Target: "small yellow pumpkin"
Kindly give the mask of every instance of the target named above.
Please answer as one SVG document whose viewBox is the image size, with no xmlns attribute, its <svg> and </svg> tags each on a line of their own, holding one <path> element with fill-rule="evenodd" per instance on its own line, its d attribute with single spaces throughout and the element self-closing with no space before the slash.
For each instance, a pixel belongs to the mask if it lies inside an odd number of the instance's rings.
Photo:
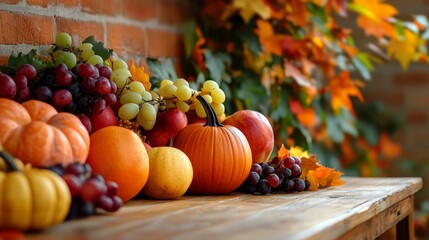
<svg viewBox="0 0 429 240">
<path fill-rule="evenodd" d="M 68 187 L 62 178 L 49 170 L 26 167 L 18 168 L 12 156 L 0 147 L 0 157 L 6 164 L 6 171 L 0 171 L 0 229 L 37 230 L 42 230 L 57 224 L 63 222 L 67 215 L 70 208 L 71 200 L 71 196 Z"/>
</svg>

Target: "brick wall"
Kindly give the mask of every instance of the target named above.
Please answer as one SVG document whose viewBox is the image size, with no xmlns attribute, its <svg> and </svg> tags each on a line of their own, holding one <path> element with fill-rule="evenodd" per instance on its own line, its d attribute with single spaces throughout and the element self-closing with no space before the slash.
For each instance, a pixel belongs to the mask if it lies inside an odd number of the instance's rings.
<svg viewBox="0 0 429 240">
<path fill-rule="evenodd" d="M 399 63 L 393 61 L 386 64 L 380 65 L 376 65 L 376 70 L 371 81 L 367 83 L 364 92 L 367 101 L 376 100 L 381 100 L 387 107 L 391 111 L 403 117 L 405 121 L 404 129 L 398 134 L 397 138 L 402 144 L 405 157 L 413 161 L 417 165 L 417 169 L 412 173 L 405 172 L 401 165 L 393 162 L 391 174 L 396 176 L 413 175 L 419 175 L 424 177 L 424 186 L 429 186 L 429 168 L 424 165 L 429 165 L 429 64 L 417 63 L 419 64 L 411 64 L 410 68 L 406 70 L 402 70 Z M 429 0 L 387 0 L 385 1 L 395 6 L 401 13 L 401 18 L 410 19 L 410 16 L 417 14 L 429 15 Z M 429 188 L 425 187 L 421 193 L 426 199 L 429 195 Z"/>
<path fill-rule="evenodd" d="M 178 66 L 182 51 L 182 40 L 179 27 L 189 14 L 190 7 L 187 0 L 0 0 L 0 64 L 5 63 L 10 52 L 27 52 L 34 47 L 42 53 L 46 52 L 58 32 L 68 32 L 72 37 L 75 45 L 92 34 L 99 41 L 104 42 L 106 47 L 113 49 L 120 57 L 129 61 L 133 60 L 144 65 L 144 59 L 149 56 L 154 57 L 169 57 L 174 59 Z"/>
</svg>

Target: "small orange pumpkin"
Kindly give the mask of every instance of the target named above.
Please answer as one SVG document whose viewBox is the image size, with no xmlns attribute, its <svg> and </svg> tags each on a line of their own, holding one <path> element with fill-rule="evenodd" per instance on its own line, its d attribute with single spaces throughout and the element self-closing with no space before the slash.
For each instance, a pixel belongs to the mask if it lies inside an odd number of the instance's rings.
<svg viewBox="0 0 429 240">
<path fill-rule="evenodd" d="M 241 185 L 249 174 L 252 163 L 252 156 L 249 144 L 243 133 L 235 127 L 228 125 L 222 125 L 219 121 L 213 109 L 201 96 L 196 96 L 204 107 L 207 117 L 207 122 L 204 126 L 203 123 L 197 123 L 191 124 L 181 130 L 174 140 L 174 146 L 187 154 L 192 164 L 194 174 L 192 182 L 188 190 L 189 193 L 196 194 L 225 194 L 233 191 Z"/>
<path fill-rule="evenodd" d="M 81 163 L 85 162 L 89 151 L 89 135 L 86 129 L 77 117 L 70 113 L 58 113 L 50 104 L 35 100 L 30 100 L 21 104 L 8 99 L 0 98 L 0 142 L 8 152 L 20 159 L 25 163 L 30 163 L 36 167 L 45 167 L 54 165 L 59 163 L 68 164 L 76 161 Z"/>
</svg>

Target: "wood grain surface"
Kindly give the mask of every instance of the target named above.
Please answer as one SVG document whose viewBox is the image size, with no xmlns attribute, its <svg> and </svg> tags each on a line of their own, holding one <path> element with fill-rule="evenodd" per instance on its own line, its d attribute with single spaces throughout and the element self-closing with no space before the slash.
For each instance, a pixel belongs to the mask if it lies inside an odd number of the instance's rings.
<svg viewBox="0 0 429 240">
<path fill-rule="evenodd" d="M 266 195 L 254 195 L 235 193 L 219 196 L 184 196 L 176 200 L 158 200 L 136 199 L 130 201 L 116 213 L 110 214 L 105 213 L 82 219 L 69 221 L 40 233 L 27 234 L 25 239 L 38 239 L 42 240 L 59 239 L 114 239 L 118 240 L 127 239 L 182 239 L 186 240 L 201 239 L 205 240 L 218 239 L 323 239 L 353 239 L 361 236 L 376 237 L 412 213 L 413 196 L 422 186 L 422 178 L 365 178 L 343 177 L 346 183 L 341 186 L 327 188 L 316 191 L 308 191 L 297 193 L 277 193 Z"/>
</svg>

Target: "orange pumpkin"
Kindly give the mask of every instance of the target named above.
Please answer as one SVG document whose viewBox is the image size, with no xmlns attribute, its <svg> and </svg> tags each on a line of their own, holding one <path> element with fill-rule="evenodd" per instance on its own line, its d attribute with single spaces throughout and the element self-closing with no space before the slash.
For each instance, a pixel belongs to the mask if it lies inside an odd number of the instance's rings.
<svg viewBox="0 0 429 240">
<path fill-rule="evenodd" d="M 225 194 L 233 191 L 241 185 L 249 174 L 252 163 L 252 156 L 250 147 L 243 133 L 235 127 L 228 125 L 222 125 L 219 121 L 213 109 L 200 95 L 196 98 L 203 104 L 207 117 L 207 122 L 204 126 L 203 123 L 197 123 L 191 124 L 181 130 L 174 140 L 174 146 L 187 154 L 192 164 L 194 174 L 192 182 L 187 193 L 198 194 Z"/>
<path fill-rule="evenodd" d="M 58 113 L 50 104 L 35 100 L 30 100 L 21 104 L 8 99 L 0 98 L 0 142 L 8 152 L 26 163 L 30 163 L 36 167 L 45 167 L 54 165 L 59 163 L 68 164 L 76 161 L 81 163 L 85 162 L 89 151 L 89 135 L 86 129 L 77 117 L 70 113 Z"/>
</svg>

